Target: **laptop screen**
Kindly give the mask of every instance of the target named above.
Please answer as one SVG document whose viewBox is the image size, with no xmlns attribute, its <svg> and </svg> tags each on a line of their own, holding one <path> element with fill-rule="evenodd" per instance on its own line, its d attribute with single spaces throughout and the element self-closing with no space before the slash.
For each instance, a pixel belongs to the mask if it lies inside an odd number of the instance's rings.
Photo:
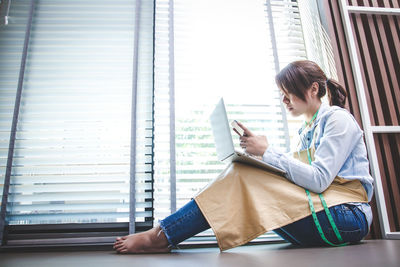
<svg viewBox="0 0 400 267">
<path fill-rule="evenodd" d="M 222 97 L 217 104 L 210 117 L 211 124 L 215 143 L 217 152 L 218 159 L 222 161 L 230 156 L 234 153 L 234 144 L 232 138 L 230 126 L 228 120 L 223 98 Z"/>
</svg>

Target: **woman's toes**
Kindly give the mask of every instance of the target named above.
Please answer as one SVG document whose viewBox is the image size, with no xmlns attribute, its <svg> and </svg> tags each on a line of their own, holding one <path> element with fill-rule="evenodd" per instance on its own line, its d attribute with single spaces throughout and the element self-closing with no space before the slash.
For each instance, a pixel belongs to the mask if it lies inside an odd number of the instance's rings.
<svg viewBox="0 0 400 267">
<path fill-rule="evenodd" d="M 116 246 L 124 243 L 124 239 L 125 241 L 128 237 L 129 236 L 124 236 L 122 237 L 117 237 L 115 242 L 114 243 L 113 247 L 114 245 L 114 247 Z"/>
<path fill-rule="evenodd" d="M 115 249 L 119 249 L 123 247 L 124 247 L 124 243 L 121 243 L 114 246 Z"/>
<path fill-rule="evenodd" d="M 117 250 L 122 248 L 123 246 L 124 248 L 124 243 L 118 243 L 120 244 L 115 244 L 113 247 L 114 250 Z"/>
<path fill-rule="evenodd" d="M 122 245 L 115 248 L 115 250 L 119 252 L 121 252 L 123 250 L 127 249 L 126 246 Z"/>
</svg>

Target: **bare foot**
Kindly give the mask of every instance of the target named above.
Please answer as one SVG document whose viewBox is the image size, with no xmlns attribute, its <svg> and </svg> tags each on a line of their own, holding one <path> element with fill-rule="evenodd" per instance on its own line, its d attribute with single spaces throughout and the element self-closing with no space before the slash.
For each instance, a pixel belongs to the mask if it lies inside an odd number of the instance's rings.
<svg viewBox="0 0 400 267">
<path fill-rule="evenodd" d="M 119 253 L 127 254 L 130 253 L 165 253 L 170 252 L 169 244 L 164 234 L 159 226 L 157 226 L 145 232 L 139 233 L 117 238 L 114 244 L 113 248 Z"/>
</svg>

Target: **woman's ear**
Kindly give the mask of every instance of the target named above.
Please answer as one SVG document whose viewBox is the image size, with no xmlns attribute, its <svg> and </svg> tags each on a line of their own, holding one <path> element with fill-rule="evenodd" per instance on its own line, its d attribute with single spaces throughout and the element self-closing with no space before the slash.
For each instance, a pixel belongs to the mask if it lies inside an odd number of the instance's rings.
<svg viewBox="0 0 400 267">
<path fill-rule="evenodd" d="M 318 96 L 319 88 L 319 84 L 317 82 L 313 82 L 312 86 L 311 87 L 311 93 L 313 97 L 314 97 Z"/>
</svg>

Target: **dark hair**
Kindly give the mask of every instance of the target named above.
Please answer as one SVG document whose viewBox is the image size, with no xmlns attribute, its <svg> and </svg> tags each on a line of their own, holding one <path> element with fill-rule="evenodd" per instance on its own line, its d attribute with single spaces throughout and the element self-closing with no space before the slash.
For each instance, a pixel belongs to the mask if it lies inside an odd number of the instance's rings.
<svg viewBox="0 0 400 267">
<path fill-rule="evenodd" d="M 314 82 L 317 82 L 319 86 L 318 97 L 321 98 L 325 95 L 328 87 L 328 94 L 329 104 L 344 107 L 345 105 L 347 94 L 345 89 L 336 81 L 332 79 L 328 79 L 320 67 L 314 62 L 307 60 L 303 60 L 299 61 L 296 61 L 289 64 L 278 73 L 275 78 L 276 83 L 282 91 L 293 94 L 302 100 L 306 102 L 305 95 L 306 91 L 311 87 Z"/>
</svg>

